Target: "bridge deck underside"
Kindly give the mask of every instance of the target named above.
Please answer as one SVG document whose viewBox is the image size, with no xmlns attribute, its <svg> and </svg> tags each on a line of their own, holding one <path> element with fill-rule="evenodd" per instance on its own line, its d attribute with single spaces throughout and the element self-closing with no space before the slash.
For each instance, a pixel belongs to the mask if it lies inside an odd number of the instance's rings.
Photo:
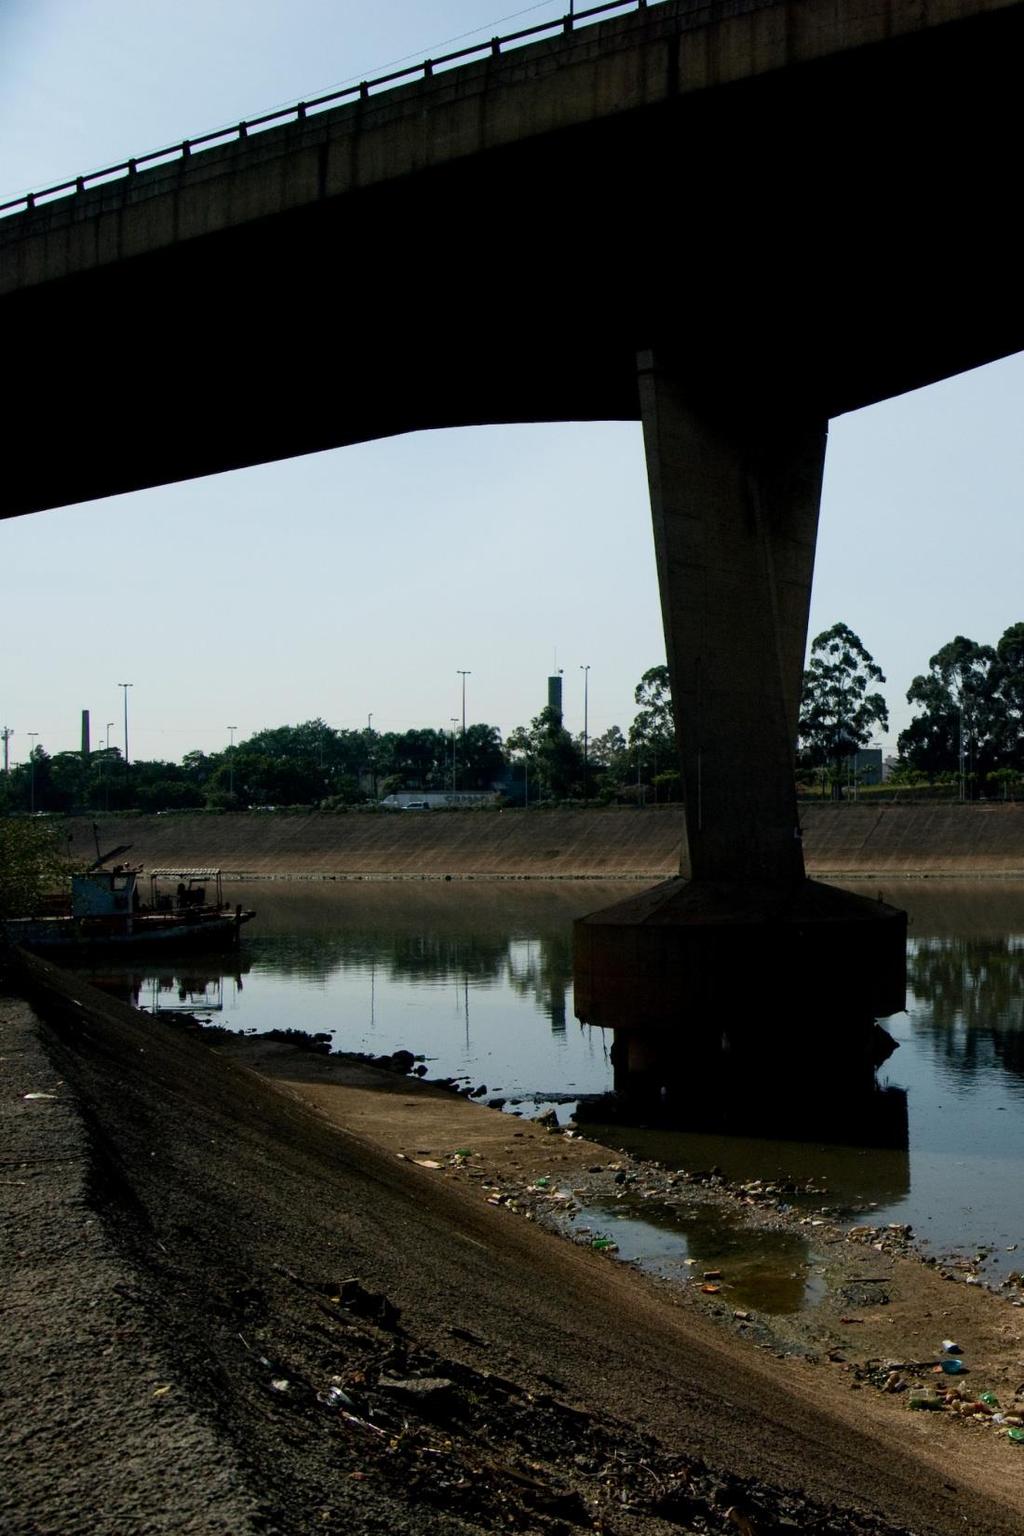
<svg viewBox="0 0 1024 1536">
<path fill-rule="evenodd" d="M 490 152 L 21 292 L 0 301 L 14 394 L 6 422 L 18 455 L 5 476 L 1 512 L 12 515 L 417 429 L 530 420 L 639 418 L 636 354 L 650 347 L 715 408 L 755 411 L 764 397 L 819 420 L 1024 348 L 1013 196 L 1020 135 L 1017 74 L 1024 9 L 1020 7 L 534 138 Z"/>
</svg>

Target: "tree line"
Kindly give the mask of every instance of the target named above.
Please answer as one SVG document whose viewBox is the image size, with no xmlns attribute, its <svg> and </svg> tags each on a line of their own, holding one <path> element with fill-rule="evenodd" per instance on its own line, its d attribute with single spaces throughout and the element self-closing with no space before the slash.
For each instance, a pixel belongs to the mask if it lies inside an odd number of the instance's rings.
<svg viewBox="0 0 1024 1536">
<path fill-rule="evenodd" d="M 1024 621 L 1008 626 L 994 647 L 958 634 L 930 658 L 927 672 L 914 677 L 906 696 L 915 709 L 915 716 L 897 738 L 897 761 L 891 778 L 897 783 L 959 784 L 968 798 L 991 789 L 1005 790 L 1024 773 Z M 840 793 L 850 757 L 869 743 L 875 730 L 888 728 L 888 708 L 876 685 L 885 682 L 885 676 L 858 636 L 841 622 L 814 638 L 803 681 L 798 762 L 803 770 L 821 771 L 830 777 L 834 792 Z"/>
<path fill-rule="evenodd" d="M 676 797 L 678 785 L 668 670 L 664 665 L 647 671 L 634 691 L 638 712 L 626 735 L 617 725 L 595 737 L 569 734 L 558 711 L 546 707 L 526 726 L 517 727 L 504 740 L 496 726 L 477 722 L 455 732 L 423 728 L 397 733 L 333 728 L 320 719 L 268 728 L 217 753 L 189 752 L 180 761 L 134 759 L 128 764 L 117 746 L 100 748 L 86 756 L 77 750 L 50 754 L 42 743 L 0 780 L 0 814 L 16 812 L 231 810 L 307 805 L 336 810 L 371 804 L 399 790 L 500 790 L 508 804 L 577 800 L 652 802 Z"/>
<path fill-rule="evenodd" d="M 314 805 L 337 810 L 371 804 L 399 790 L 500 790 L 507 804 L 567 801 L 648 804 L 679 800 L 681 792 L 668 668 L 664 664 L 646 670 L 635 689 L 636 716 L 626 733 L 615 725 L 597 736 L 570 735 L 559 712 L 549 707 L 505 737 L 492 725 L 474 722 L 463 732 L 418 728 L 399 733 L 333 728 L 320 719 L 269 728 L 217 753 L 189 752 L 179 762 L 136 759 L 127 765 L 118 747 L 48 754 L 42 743 L 0 780 L 0 812 L 243 810 L 266 806 Z M 917 713 L 898 738 L 894 783 L 960 783 L 969 796 L 1008 785 L 1024 774 L 1024 625 L 1023 621 L 1010 626 L 993 647 L 958 635 L 930 658 L 927 672 L 914 678 L 906 697 Z M 839 622 L 814 638 L 803 680 L 797 760 L 799 776 L 822 778 L 837 797 L 848 779 L 850 758 L 889 723 L 882 671 L 853 629 Z"/>
</svg>

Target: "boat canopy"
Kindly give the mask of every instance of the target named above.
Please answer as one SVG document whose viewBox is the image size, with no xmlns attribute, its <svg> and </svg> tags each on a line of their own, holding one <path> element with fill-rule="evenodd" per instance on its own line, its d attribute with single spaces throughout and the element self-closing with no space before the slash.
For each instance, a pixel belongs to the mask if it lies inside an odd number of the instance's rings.
<svg viewBox="0 0 1024 1536">
<path fill-rule="evenodd" d="M 149 873 L 151 878 L 200 879 L 217 879 L 221 874 L 220 868 L 214 867 L 187 867 L 178 868 L 163 867 L 151 869 Z"/>
<path fill-rule="evenodd" d="M 179 883 L 176 903 L 179 908 L 198 906 L 205 902 L 205 884 L 212 881 L 215 887 L 217 907 L 223 906 L 222 871 L 217 867 L 159 867 L 149 871 L 154 906 L 165 905 L 169 898 L 165 896 L 157 897 L 157 882 L 161 880 L 174 880 Z"/>
</svg>

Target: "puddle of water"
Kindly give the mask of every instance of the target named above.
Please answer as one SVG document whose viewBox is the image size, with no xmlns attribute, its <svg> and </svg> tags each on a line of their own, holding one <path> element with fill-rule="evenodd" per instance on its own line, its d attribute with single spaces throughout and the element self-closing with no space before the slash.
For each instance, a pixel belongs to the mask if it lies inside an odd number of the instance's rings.
<svg viewBox="0 0 1024 1536">
<path fill-rule="evenodd" d="M 573 1226 L 590 1229 L 594 1237 L 608 1236 L 616 1243 L 619 1258 L 649 1272 L 675 1281 L 701 1285 L 706 1271 L 722 1271 L 720 1300 L 725 1307 L 779 1316 L 791 1315 L 811 1307 L 825 1297 L 824 1279 L 811 1266 L 807 1241 L 796 1233 L 750 1230 L 728 1212 L 717 1209 L 678 1209 L 659 1203 L 637 1201 L 626 1196 L 620 1201 L 587 1205 L 578 1210 Z"/>
</svg>

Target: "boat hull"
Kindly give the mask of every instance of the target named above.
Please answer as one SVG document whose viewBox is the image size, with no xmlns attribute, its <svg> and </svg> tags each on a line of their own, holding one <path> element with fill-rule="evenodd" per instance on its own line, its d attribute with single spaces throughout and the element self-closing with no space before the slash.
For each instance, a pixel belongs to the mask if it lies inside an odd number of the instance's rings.
<svg viewBox="0 0 1024 1536">
<path fill-rule="evenodd" d="M 98 955 L 155 953 L 204 948 L 232 949 L 239 943 L 241 928 L 255 913 L 237 910 L 175 915 L 147 914 L 112 923 L 97 919 L 64 917 L 8 919 L 0 927 L 5 941 L 46 957 L 68 959 Z"/>
</svg>

